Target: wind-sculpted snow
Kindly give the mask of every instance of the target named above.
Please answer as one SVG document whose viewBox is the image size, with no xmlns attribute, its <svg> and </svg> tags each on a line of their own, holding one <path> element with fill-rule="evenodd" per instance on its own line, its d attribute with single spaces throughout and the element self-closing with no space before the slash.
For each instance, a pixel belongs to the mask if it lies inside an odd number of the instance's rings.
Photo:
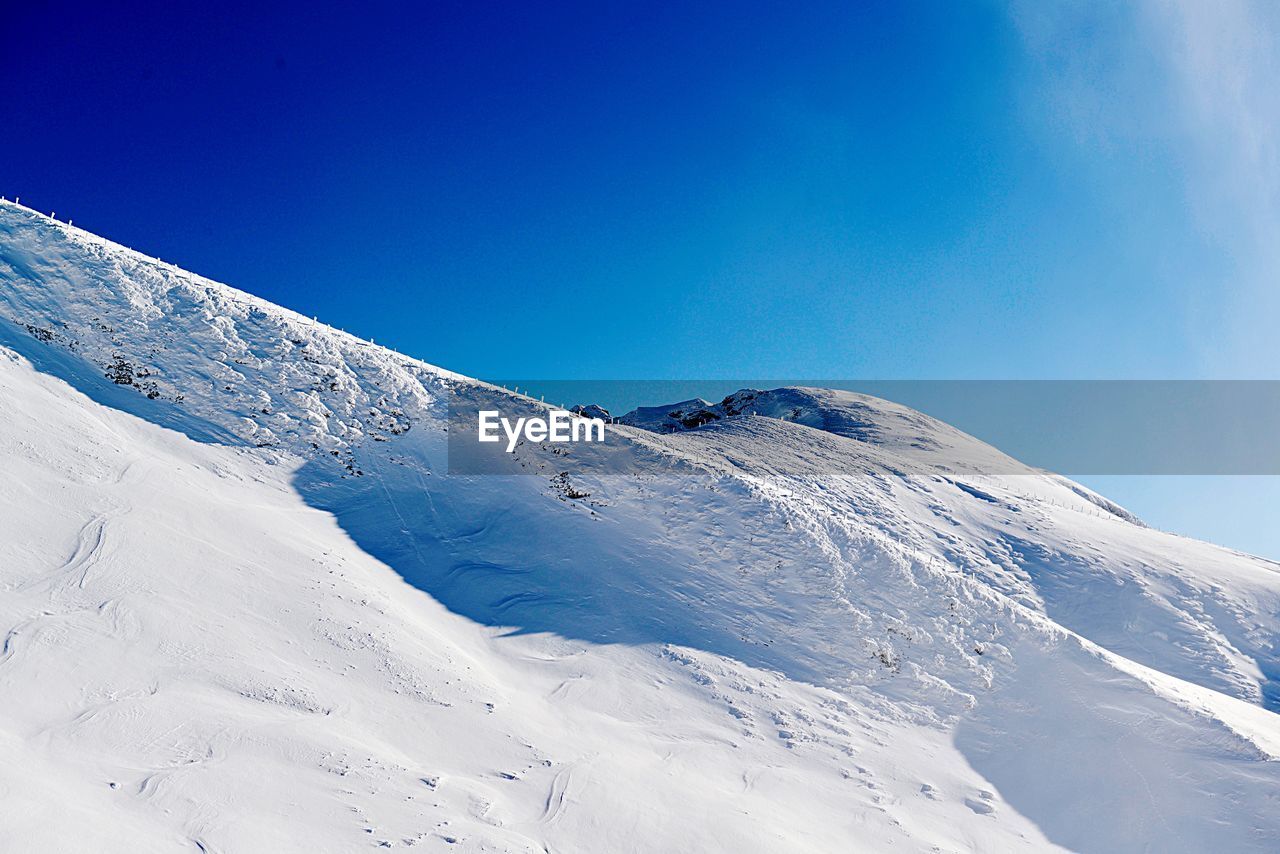
<svg viewBox="0 0 1280 854">
<path fill-rule="evenodd" d="M 1146 528 L 1123 510 L 1061 477 L 1023 471 L 996 450 L 905 407 L 841 392 L 785 388 L 636 411 L 595 447 L 526 443 L 489 461 L 498 474 L 449 474 L 451 409 L 541 409 L 541 403 L 424 364 L 9 204 L 0 204 L 0 387 L 8 477 L 0 485 L 0 693 L 0 846 L 16 850 L 340 851 L 405 846 L 477 851 L 1272 850 L 1280 832 L 1277 628 L 1280 577 L 1272 563 Z M 955 460 L 1010 464 L 1003 474 L 976 474 Z"/>
</svg>

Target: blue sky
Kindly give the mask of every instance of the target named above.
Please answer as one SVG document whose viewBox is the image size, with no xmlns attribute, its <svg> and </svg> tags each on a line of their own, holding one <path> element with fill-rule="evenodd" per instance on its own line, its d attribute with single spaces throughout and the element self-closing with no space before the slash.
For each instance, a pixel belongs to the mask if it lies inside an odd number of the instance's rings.
<svg viewBox="0 0 1280 854">
<path fill-rule="evenodd" d="M 1275 11 L 1262 4 L 1145 0 L 1130 5 L 1069 3 L 686 4 L 661 10 L 640 4 L 379 4 L 329 11 L 312 4 L 130 4 L 33 3 L 0 11 L 0 78 L 7 94 L 0 154 L 0 190 L 117 240 L 460 372 L 486 377 L 619 378 L 1175 378 L 1276 377 L 1280 178 Z M 1270 481 L 1247 479 L 1224 489 L 1231 513 L 1199 507 L 1194 487 L 1127 482 L 1108 491 L 1160 520 L 1186 517 L 1192 533 L 1224 540 L 1246 506 L 1252 514 L 1242 546 L 1280 553 L 1259 504 L 1280 495 Z"/>
</svg>

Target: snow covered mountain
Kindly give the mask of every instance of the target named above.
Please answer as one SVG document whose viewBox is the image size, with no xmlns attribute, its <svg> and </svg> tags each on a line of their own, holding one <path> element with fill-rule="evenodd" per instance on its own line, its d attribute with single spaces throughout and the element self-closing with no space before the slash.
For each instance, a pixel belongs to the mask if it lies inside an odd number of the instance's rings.
<svg viewBox="0 0 1280 854">
<path fill-rule="evenodd" d="M 347 851 L 389 847 L 460 851 L 1273 851 L 1280 836 L 1280 566 L 1149 528 L 1103 498 L 1057 475 L 952 466 L 952 461 L 1007 461 L 996 449 L 904 407 L 839 391 L 781 389 L 634 411 L 602 446 L 564 456 L 531 444 L 497 459 L 510 475 L 448 474 L 450 403 L 539 408 L 539 402 L 419 362 L 5 202 L 0 205 L 0 440 L 6 471 L 0 490 L 0 849 L 12 851 Z M 662 463 L 656 474 L 612 475 L 633 460 Z"/>
</svg>

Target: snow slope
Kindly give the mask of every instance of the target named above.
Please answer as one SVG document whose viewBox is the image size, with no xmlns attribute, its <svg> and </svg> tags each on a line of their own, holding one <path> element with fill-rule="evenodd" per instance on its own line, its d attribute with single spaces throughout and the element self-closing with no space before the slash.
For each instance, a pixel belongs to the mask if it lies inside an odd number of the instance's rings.
<svg viewBox="0 0 1280 854">
<path fill-rule="evenodd" d="M 449 475 L 446 457 L 450 402 L 536 408 L 541 404 L 418 362 L 5 202 L 0 205 L 0 440 L 7 466 L 0 496 L 0 849 L 16 851 L 346 851 L 385 847 L 462 851 L 762 851 L 1273 850 L 1280 835 L 1280 663 L 1276 646 L 1280 575 L 1273 563 L 1146 528 L 1121 509 L 1059 476 L 950 464 L 1008 458 L 947 426 L 887 402 L 807 388 L 741 393 L 721 403 L 710 423 L 660 432 L 674 406 L 633 412 L 604 445 L 561 454 L 530 444 L 492 461 L 510 475 Z"/>
</svg>

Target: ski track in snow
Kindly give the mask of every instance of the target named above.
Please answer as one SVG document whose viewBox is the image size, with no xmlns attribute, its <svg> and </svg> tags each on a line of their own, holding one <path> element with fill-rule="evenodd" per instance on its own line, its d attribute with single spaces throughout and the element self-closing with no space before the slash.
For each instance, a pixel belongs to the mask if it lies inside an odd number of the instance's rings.
<svg viewBox="0 0 1280 854">
<path fill-rule="evenodd" d="M 512 475 L 460 477 L 445 473 L 446 399 L 533 409 L 540 404 L 401 356 L 10 204 L 0 202 L 0 441 L 9 475 L 0 485 L 0 694 L 0 850 L 199 851 L 341 851 L 393 848 L 460 851 L 1271 850 L 1280 834 L 1280 734 L 1275 725 L 1280 576 L 1273 563 L 1149 529 L 1105 499 L 1054 475 L 895 474 L 906 454 L 1000 462 L 995 450 L 906 408 L 840 392 L 798 389 L 743 393 L 713 406 L 720 420 L 685 432 L 666 407 L 638 410 L 604 447 L 558 455 L 528 442 L 501 463 Z M 663 474 L 610 476 L 619 461 L 658 463 Z"/>
</svg>

